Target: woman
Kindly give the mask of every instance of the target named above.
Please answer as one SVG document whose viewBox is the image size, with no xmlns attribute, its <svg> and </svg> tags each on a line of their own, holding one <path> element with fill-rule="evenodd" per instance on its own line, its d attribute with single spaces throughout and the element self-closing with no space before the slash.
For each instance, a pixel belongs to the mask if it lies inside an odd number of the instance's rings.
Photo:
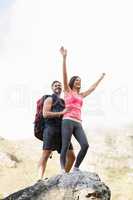
<svg viewBox="0 0 133 200">
<path fill-rule="evenodd" d="M 46 98 L 43 105 L 43 109 L 42 113 L 45 120 L 45 124 L 43 136 L 43 149 L 41 158 L 38 166 L 39 176 L 39 180 L 43 178 L 45 171 L 48 159 L 49 158 L 51 153 L 55 150 L 59 153 L 60 153 L 61 149 L 61 140 L 62 142 L 61 135 L 61 127 L 62 117 L 65 112 L 66 112 L 64 108 L 65 108 L 64 100 L 60 98 L 62 90 L 62 84 L 58 81 L 57 80 L 52 82 L 51 88 L 53 93 Z M 67 153 L 67 161 L 65 167 L 66 172 L 69 172 L 74 162 L 75 158 L 75 156 L 72 144 L 70 144 Z"/>
<path fill-rule="evenodd" d="M 75 171 L 79 170 L 79 167 L 85 156 L 87 152 L 89 145 L 87 139 L 87 138 L 82 127 L 81 118 L 81 109 L 83 102 L 83 98 L 87 96 L 93 92 L 96 88 L 105 75 L 105 73 L 103 73 L 101 77 L 90 87 L 87 91 L 80 93 L 81 84 L 81 80 L 79 76 L 73 76 L 68 83 L 66 64 L 67 50 L 62 47 L 61 47 L 60 51 L 63 58 L 63 74 L 64 92 L 64 96 L 65 104 L 67 111 L 68 112 L 64 114 L 62 122 L 62 147 L 61 151 L 60 160 L 62 172 L 65 172 L 66 155 L 71 139 L 72 135 L 72 133 L 79 143 L 81 147 L 81 148 L 77 156 L 73 171 L 74 170 Z"/>
</svg>

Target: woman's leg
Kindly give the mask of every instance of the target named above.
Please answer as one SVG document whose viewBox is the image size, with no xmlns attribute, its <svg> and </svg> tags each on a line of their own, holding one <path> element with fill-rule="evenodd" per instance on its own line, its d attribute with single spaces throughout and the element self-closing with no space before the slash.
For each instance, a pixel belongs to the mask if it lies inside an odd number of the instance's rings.
<svg viewBox="0 0 133 200">
<path fill-rule="evenodd" d="M 75 154 L 73 150 L 68 150 L 67 153 L 66 160 L 65 171 L 68 172 L 70 171 L 72 167 L 75 160 Z"/>
<path fill-rule="evenodd" d="M 77 156 L 77 158 L 74 166 L 75 168 L 79 168 L 79 167 L 85 156 L 87 152 L 89 146 L 86 135 L 85 134 L 81 124 L 77 123 L 76 124 L 74 132 L 74 136 L 77 140 L 79 143 L 81 147 L 81 148 Z"/>
<path fill-rule="evenodd" d="M 62 147 L 61 151 L 60 160 L 61 167 L 64 171 L 65 170 L 66 160 L 66 156 L 70 143 L 72 134 L 73 128 L 72 124 L 70 120 L 65 119 L 65 120 L 62 121 L 62 132 L 61 130 L 62 134 Z"/>
</svg>

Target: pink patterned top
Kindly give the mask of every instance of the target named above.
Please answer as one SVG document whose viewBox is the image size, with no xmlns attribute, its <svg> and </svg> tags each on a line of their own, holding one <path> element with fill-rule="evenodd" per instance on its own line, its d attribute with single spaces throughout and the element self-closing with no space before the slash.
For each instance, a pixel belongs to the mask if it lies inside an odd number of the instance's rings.
<svg viewBox="0 0 133 200">
<path fill-rule="evenodd" d="M 63 119 L 70 118 L 68 119 L 73 119 L 81 121 L 81 108 L 83 104 L 83 97 L 75 92 L 71 90 L 69 91 L 71 92 L 65 92 L 64 101 L 65 99 L 65 107 L 68 108 L 68 111 L 65 115 L 64 113 Z"/>
</svg>

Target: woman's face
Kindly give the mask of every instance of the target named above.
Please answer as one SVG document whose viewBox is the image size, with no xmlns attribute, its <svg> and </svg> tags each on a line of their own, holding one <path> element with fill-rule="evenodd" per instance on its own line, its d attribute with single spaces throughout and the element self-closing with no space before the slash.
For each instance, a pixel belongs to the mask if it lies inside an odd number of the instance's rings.
<svg viewBox="0 0 133 200">
<path fill-rule="evenodd" d="M 74 82 L 74 83 L 73 87 L 79 89 L 81 88 L 81 80 L 78 76 Z"/>
</svg>

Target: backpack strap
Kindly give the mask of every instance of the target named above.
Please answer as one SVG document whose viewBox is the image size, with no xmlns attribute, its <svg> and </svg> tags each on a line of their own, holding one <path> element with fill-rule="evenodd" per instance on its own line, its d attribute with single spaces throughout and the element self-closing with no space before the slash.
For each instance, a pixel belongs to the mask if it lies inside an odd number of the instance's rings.
<svg viewBox="0 0 133 200">
<path fill-rule="evenodd" d="M 51 95 L 53 101 L 53 105 L 55 105 L 58 100 L 58 97 L 54 94 Z"/>
</svg>

